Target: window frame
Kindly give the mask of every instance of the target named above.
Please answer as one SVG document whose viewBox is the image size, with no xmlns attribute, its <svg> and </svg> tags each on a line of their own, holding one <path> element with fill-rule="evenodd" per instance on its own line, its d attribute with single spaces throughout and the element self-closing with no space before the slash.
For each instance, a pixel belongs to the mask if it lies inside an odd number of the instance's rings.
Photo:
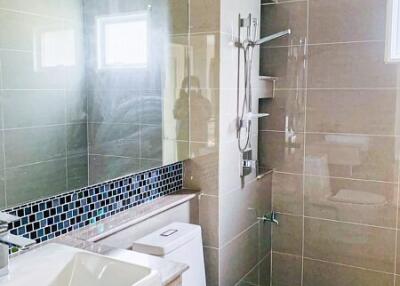
<svg viewBox="0 0 400 286">
<path fill-rule="evenodd" d="M 387 0 L 387 11 L 386 34 L 385 57 L 385 61 L 388 63 L 396 63 L 400 62 L 400 43 L 399 45 L 400 39 L 400 0 Z"/>
<path fill-rule="evenodd" d="M 96 17 L 96 21 L 97 37 L 96 41 L 97 45 L 97 66 L 98 70 L 103 70 L 126 69 L 145 69 L 148 67 L 149 57 L 149 53 L 146 54 L 147 58 L 145 64 L 135 64 L 117 65 L 119 64 L 112 65 L 106 64 L 106 60 L 105 58 L 106 54 L 105 47 L 105 25 L 111 23 L 119 23 L 135 21 L 140 20 L 145 20 L 146 24 L 147 32 L 148 33 L 147 38 L 146 47 L 149 48 L 150 47 L 149 22 L 149 15 L 148 11 L 139 11 L 133 13 L 118 15 L 110 15 L 100 16 Z"/>
</svg>

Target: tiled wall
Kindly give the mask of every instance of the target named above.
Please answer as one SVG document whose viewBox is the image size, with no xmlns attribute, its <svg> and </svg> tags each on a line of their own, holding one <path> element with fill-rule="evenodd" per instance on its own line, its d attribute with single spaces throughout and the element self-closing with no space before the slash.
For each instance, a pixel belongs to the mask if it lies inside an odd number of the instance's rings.
<svg viewBox="0 0 400 286">
<path fill-rule="evenodd" d="M 206 96 L 210 104 L 209 108 L 212 112 L 212 116 L 206 121 L 191 111 L 199 107 L 192 105 L 190 109 L 190 131 L 201 130 L 205 123 L 210 126 L 209 130 L 213 130 L 206 141 L 202 138 L 196 138 L 196 131 L 190 134 L 190 160 L 185 162 L 185 186 L 201 189 L 203 194 L 199 202 L 199 221 L 202 227 L 207 285 L 218 285 L 219 270 L 218 266 L 219 260 L 218 241 L 219 237 L 218 222 L 219 212 L 218 189 L 218 164 L 219 152 L 218 148 L 219 136 L 219 62 L 220 58 L 219 19 L 220 8 L 219 1 L 209 0 L 204 1 L 198 0 L 190 0 L 190 26 L 189 42 L 191 51 L 189 55 L 190 69 L 190 75 L 199 81 L 199 87 L 190 92 L 194 94 L 199 91 Z"/>
<path fill-rule="evenodd" d="M 187 159 L 189 155 L 185 148 L 190 140 L 181 129 L 188 128 L 188 108 L 186 91 L 189 83 L 187 63 L 188 43 L 188 1 L 174 0 L 167 1 L 121 0 L 46 0 L 26 1 L 2 0 L 0 7 L 0 209 L 7 208 L 39 198 L 47 197 L 132 173 Z M 98 69 L 97 60 L 96 17 L 134 13 L 138 11 L 148 11 L 152 7 L 149 18 L 150 38 L 148 67 L 144 69 L 114 68 Z M 48 42 L 50 47 L 42 46 Z"/>
<path fill-rule="evenodd" d="M 83 66 L 82 58 L 83 52 L 80 24 L 82 19 L 80 0 L 62 0 L 60 1 L 46 1 L 46 5 L 40 2 L 12 1 L 1 1 L 0 6 L 0 94 L 1 98 L 0 113 L 0 209 L 42 197 L 50 196 L 87 185 L 86 98 L 82 92 Z M 41 66 L 41 53 L 34 49 L 40 49 L 41 39 L 49 32 L 66 31 L 72 31 L 76 37 L 75 66 L 67 66 L 45 67 Z"/>
<path fill-rule="evenodd" d="M 85 188 L 16 207 L 4 211 L 10 214 L 20 216 L 20 220 L 10 224 L 11 233 L 33 239 L 40 243 L 95 222 L 120 212 L 182 189 L 183 177 L 183 163 L 177 163 L 172 165 L 166 166 L 140 173 L 116 179 L 103 183 Z"/>
<path fill-rule="evenodd" d="M 271 173 L 261 179 L 257 179 L 255 170 L 242 181 L 240 174 L 240 153 L 238 149 L 235 124 L 236 116 L 236 104 L 237 62 L 237 48 L 231 44 L 232 36 L 237 37 L 238 21 L 238 14 L 245 18 L 251 13 L 253 17 L 260 19 L 260 8 L 259 1 L 221 0 L 221 43 L 220 84 L 220 132 L 219 185 L 219 206 L 220 210 L 219 217 L 220 277 L 219 286 L 242 285 L 269 285 L 270 243 L 270 231 L 271 227 L 269 223 L 264 224 L 257 220 L 257 216 L 262 216 L 271 210 Z M 265 96 L 266 91 L 263 81 L 258 79 L 259 71 L 259 48 L 255 48 L 252 69 L 252 107 L 254 112 L 258 112 L 258 96 Z M 252 124 L 251 145 L 253 152 L 253 159 L 257 159 L 257 126 L 258 120 L 253 120 Z M 243 76 L 243 58 L 240 72 Z M 241 30 L 243 39 L 245 30 Z M 242 101 L 243 95 L 243 89 L 240 96 Z"/>
<path fill-rule="evenodd" d="M 168 60 L 171 55 L 177 55 L 175 48 L 186 49 L 188 38 L 188 1 L 152 1 L 134 0 L 130 1 L 118 0 L 84 0 L 82 10 L 86 52 L 85 89 L 88 99 L 88 109 L 89 183 L 92 184 L 131 172 L 136 172 L 162 165 L 169 156 L 163 154 L 163 148 L 168 140 L 176 139 L 180 130 L 177 126 L 185 125 L 188 106 L 181 104 L 177 107 L 181 88 L 187 89 L 189 83 L 186 78 L 188 73 L 183 51 L 182 62 L 177 59 L 170 64 L 175 70 L 170 69 Z M 96 31 L 97 17 L 115 17 L 139 12 L 149 12 L 149 32 L 148 61 L 146 69 L 112 68 L 98 69 L 98 42 Z M 173 117 L 171 121 L 164 121 L 165 129 L 163 129 L 163 116 Z M 169 106 L 166 102 L 171 96 L 175 101 Z M 180 140 L 189 141 L 181 132 Z M 162 134 L 167 130 L 172 130 L 171 133 Z M 181 159 L 188 158 L 186 153 Z"/>
<path fill-rule="evenodd" d="M 270 117 L 260 123 L 261 136 L 259 141 L 262 164 L 267 168 L 274 168 L 273 183 L 273 208 L 280 213 L 279 217 L 280 225 L 273 227 L 272 242 L 272 285 L 393 285 L 400 272 L 398 230 L 398 178 L 399 174 L 398 143 L 399 96 L 398 91 L 398 65 L 384 63 L 386 1 L 372 0 L 301 0 L 297 1 L 281 1 L 277 4 L 262 4 L 263 33 L 276 32 L 281 29 L 291 28 L 293 32 L 289 39 L 282 39 L 262 48 L 262 71 L 264 75 L 277 76 L 275 99 L 262 101 L 261 111 L 271 113 Z"/>
<path fill-rule="evenodd" d="M 270 237 L 270 226 L 259 223 L 256 218 L 270 210 L 271 173 L 260 180 L 255 180 L 255 171 L 241 185 L 239 164 L 240 156 L 237 146 L 235 129 L 236 107 L 236 90 L 237 50 L 231 43 L 232 36 L 236 35 L 238 14 L 246 16 L 250 13 L 255 17 L 259 17 L 260 10 L 259 1 L 202 1 L 192 0 L 190 9 L 191 29 L 191 48 L 196 51 L 193 55 L 191 74 L 200 78 L 203 83 L 202 88 L 203 92 L 211 95 L 212 108 L 216 111 L 216 134 L 213 138 L 214 145 L 210 145 L 201 152 L 197 152 L 191 161 L 185 162 L 185 185 L 201 188 L 202 193 L 200 204 L 200 220 L 203 230 L 207 276 L 207 285 L 222 285 L 226 286 L 241 285 L 269 285 Z M 258 65 L 254 64 L 254 95 L 263 94 L 263 89 L 258 81 Z M 256 128 L 252 138 L 253 146 L 257 145 Z M 200 119 L 192 116 L 192 122 L 196 124 Z M 256 50 L 254 63 L 258 63 L 258 54 Z M 253 108 L 257 109 L 257 99 Z"/>
</svg>

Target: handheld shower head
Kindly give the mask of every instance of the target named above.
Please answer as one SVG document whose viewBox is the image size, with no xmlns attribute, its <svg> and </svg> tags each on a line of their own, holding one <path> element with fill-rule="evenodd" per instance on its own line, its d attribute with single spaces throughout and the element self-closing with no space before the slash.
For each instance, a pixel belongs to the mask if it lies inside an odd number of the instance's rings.
<svg viewBox="0 0 400 286">
<path fill-rule="evenodd" d="M 262 38 L 258 40 L 253 43 L 255 45 L 260 45 L 276 39 L 284 36 L 292 34 L 291 33 L 291 29 L 287 29 L 287 30 L 282 31 L 266 37 Z"/>
</svg>

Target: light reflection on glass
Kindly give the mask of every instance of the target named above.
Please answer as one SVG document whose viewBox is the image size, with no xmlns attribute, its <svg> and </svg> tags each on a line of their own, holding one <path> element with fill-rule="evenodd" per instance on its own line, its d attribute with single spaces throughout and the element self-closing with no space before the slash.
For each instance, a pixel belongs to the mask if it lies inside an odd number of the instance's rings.
<svg viewBox="0 0 400 286">
<path fill-rule="evenodd" d="M 75 32 L 71 29 L 66 29 L 62 30 L 44 31 L 39 34 L 36 44 L 35 42 L 35 65 L 36 69 L 50 68 L 59 67 L 68 67 L 76 65 L 76 49 Z"/>
<path fill-rule="evenodd" d="M 98 47 L 98 63 L 99 69 L 104 68 L 144 68 L 147 66 L 148 58 L 148 28 L 147 13 L 136 13 L 131 15 L 119 16 L 114 16 L 100 17 L 97 19 Z"/>
</svg>

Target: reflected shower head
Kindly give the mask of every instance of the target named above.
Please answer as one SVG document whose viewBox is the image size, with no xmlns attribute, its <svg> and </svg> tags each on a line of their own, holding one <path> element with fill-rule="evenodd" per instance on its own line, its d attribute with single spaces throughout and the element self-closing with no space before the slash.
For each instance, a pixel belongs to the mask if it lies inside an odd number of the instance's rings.
<svg viewBox="0 0 400 286">
<path fill-rule="evenodd" d="M 253 45 L 260 45 L 276 39 L 284 36 L 292 34 L 290 29 L 288 29 L 265 37 L 260 39 L 253 43 Z"/>
</svg>

